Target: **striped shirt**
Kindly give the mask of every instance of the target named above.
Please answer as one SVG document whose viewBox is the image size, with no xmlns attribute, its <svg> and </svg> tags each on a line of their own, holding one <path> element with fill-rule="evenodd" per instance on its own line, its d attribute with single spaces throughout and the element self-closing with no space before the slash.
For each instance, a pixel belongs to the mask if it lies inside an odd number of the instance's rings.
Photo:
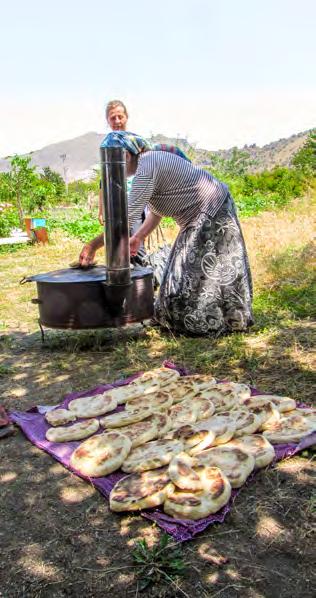
<svg viewBox="0 0 316 598">
<path fill-rule="evenodd" d="M 128 200 L 130 226 L 139 220 L 146 204 L 153 213 L 159 216 L 170 216 L 174 218 L 182 230 L 189 224 L 202 212 L 214 217 L 225 200 L 228 193 L 227 186 L 202 169 L 194 166 L 189 162 L 171 153 L 160 151 L 148 151 L 139 156 L 138 166 L 135 174 Z"/>
</svg>

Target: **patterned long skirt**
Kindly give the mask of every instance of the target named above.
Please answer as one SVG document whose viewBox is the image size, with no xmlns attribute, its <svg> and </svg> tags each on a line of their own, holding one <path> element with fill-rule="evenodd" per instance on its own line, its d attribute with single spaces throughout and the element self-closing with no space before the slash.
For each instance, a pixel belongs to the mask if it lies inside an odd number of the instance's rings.
<svg viewBox="0 0 316 598">
<path fill-rule="evenodd" d="M 252 282 L 248 258 L 244 241 L 233 200 L 229 195 L 214 218 L 203 212 L 193 223 L 180 232 L 172 248 L 164 273 L 155 309 L 155 316 L 159 323 L 164 327 L 188 334 L 218 336 L 226 332 L 246 330 L 253 322 L 252 309 Z"/>
</svg>

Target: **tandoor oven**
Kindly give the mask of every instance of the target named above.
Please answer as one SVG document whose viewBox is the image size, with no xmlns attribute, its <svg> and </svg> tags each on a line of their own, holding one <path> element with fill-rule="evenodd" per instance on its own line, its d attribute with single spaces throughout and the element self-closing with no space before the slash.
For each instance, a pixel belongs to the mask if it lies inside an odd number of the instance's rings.
<svg viewBox="0 0 316 598">
<path fill-rule="evenodd" d="M 39 309 L 39 324 L 50 328 L 71 329 L 82 329 L 123 326 L 128 323 L 141 322 L 153 316 L 153 269 L 139 266 L 130 267 L 128 212 L 126 186 L 126 163 L 124 149 L 116 148 L 101 148 L 101 164 L 103 205 L 105 217 L 105 266 L 99 266 L 87 269 L 74 269 L 70 268 L 29 276 L 20 282 L 36 282 L 38 296 L 32 302 L 37 304 Z"/>
</svg>

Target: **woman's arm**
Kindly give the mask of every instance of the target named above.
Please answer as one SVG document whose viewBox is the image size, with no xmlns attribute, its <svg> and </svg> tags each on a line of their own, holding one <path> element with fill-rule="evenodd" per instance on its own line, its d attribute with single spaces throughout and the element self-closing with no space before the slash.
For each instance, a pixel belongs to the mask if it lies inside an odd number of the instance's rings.
<svg viewBox="0 0 316 598">
<path fill-rule="evenodd" d="M 86 267 L 90 265 L 94 260 L 95 254 L 97 250 L 104 246 L 104 234 L 102 233 L 91 241 L 84 245 L 79 256 L 79 262 L 81 266 Z"/>
<path fill-rule="evenodd" d="M 150 211 L 149 211 L 146 217 L 144 222 L 134 235 L 130 239 L 130 252 L 132 256 L 136 255 L 141 244 L 148 235 L 157 227 L 161 220 L 161 217 L 157 215 Z"/>
</svg>

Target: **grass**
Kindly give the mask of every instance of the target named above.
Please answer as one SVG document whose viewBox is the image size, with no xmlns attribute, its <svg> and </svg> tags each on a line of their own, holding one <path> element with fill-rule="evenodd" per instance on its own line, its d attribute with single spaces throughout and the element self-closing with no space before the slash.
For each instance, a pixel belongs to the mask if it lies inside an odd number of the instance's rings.
<svg viewBox="0 0 316 598">
<path fill-rule="evenodd" d="M 161 598 L 172 596 L 219 596 L 223 598 L 279 595 L 288 598 L 312 595 L 310 576 L 312 553 L 310 521 L 315 514 L 315 497 L 312 491 L 311 450 L 303 457 L 280 462 L 274 469 L 259 473 L 256 483 L 242 490 L 225 524 L 213 526 L 180 550 L 155 527 L 136 516 L 118 516 L 109 512 L 105 500 L 86 483 L 73 476 L 18 435 L 0 443 L 0 464 L 3 471 L 3 503 L 0 507 L 4 547 L 3 564 L 6 555 L 10 566 L 3 569 L 3 593 L 18 597 L 22 591 L 29 596 L 71 595 L 103 596 L 105 592 L 115 598 L 129 594 L 137 596 L 143 586 L 149 595 Z M 37 322 L 38 310 L 30 301 L 37 294 L 34 283 L 19 285 L 23 276 L 65 267 L 78 256 L 82 243 L 57 231 L 50 233 L 50 245 L 21 247 L 14 254 L 0 255 L 0 360 L 1 402 L 10 409 L 26 410 L 35 404 L 57 404 L 67 393 L 91 388 L 161 364 L 164 359 L 172 360 L 192 371 L 211 372 L 218 378 L 249 382 L 263 390 L 292 396 L 303 402 L 312 403 L 314 399 L 315 361 L 313 350 L 316 327 L 312 319 L 315 303 L 313 234 L 315 229 L 312 207 L 315 203 L 315 194 L 274 212 L 265 212 L 242 222 L 253 273 L 255 324 L 247 334 L 235 334 L 216 339 L 187 337 L 164 332 L 157 328 L 134 326 L 119 330 L 73 331 L 46 331 L 46 342 L 42 345 Z M 170 226 L 164 230 L 169 242 L 173 240 L 177 230 Z M 97 257 L 100 264 L 104 261 L 101 250 Z M 215 561 L 225 564 L 217 568 Z M 135 536 L 142 539 L 135 544 Z"/>
</svg>

